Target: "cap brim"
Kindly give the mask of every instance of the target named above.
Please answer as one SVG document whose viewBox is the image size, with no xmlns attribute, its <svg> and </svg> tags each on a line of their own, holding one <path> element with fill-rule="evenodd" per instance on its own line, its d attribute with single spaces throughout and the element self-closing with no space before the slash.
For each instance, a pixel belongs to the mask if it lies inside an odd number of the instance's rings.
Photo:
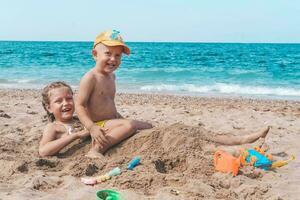
<svg viewBox="0 0 300 200">
<path fill-rule="evenodd" d="M 101 43 L 105 44 L 103 45 L 112 46 L 123 46 L 123 54 L 124 52 L 127 56 L 128 55 L 130 54 L 130 50 L 124 43 L 117 41 L 102 41 Z"/>
</svg>

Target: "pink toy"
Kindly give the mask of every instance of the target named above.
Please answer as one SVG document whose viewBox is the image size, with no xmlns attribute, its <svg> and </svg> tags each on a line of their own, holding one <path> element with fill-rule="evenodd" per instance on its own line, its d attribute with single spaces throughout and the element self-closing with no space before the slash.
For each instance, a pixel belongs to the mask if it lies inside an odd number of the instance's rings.
<svg viewBox="0 0 300 200">
<path fill-rule="evenodd" d="M 92 185 L 97 184 L 97 179 L 95 178 L 81 178 L 81 182 L 87 185 Z"/>
</svg>

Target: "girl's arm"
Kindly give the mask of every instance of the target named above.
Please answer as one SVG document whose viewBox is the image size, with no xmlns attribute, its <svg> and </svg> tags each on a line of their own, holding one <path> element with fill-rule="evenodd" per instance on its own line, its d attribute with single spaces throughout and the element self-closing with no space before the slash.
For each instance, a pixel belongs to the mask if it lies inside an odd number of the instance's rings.
<svg viewBox="0 0 300 200">
<path fill-rule="evenodd" d="M 87 130 L 85 130 L 78 132 L 56 139 L 56 136 L 57 132 L 54 124 L 48 124 L 45 129 L 43 135 L 43 136 L 40 142 L 39 151 L 40 156 L 45 157 L 43 156 L 48 156 L 53 155 L 57 153 L 63 148 L 75 140 L 82 137 L 90 135 L 89 134 Z"/>
</svg>

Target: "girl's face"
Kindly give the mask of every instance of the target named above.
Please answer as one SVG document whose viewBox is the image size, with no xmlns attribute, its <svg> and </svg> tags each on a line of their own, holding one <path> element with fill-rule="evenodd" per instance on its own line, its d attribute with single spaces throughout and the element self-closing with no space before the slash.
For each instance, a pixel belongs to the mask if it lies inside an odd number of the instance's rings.
<svg viewBox="0 0 300 200">
<path fill-rule="evenodd" d="M 47 110 L 54 115 L 56 121 L 65 122 L 72 120 L 74 111 L 74 102 L 72 92 L 66 87 L 59 87 L 61 88 L 56 88 L 49 91 L 49 105 L 47 106 Z"/>
<path fill-rule="evenodd" d="M 122 57 L 123 47 L 121 46 L 106 46 L 102 44 L 98 44 L 92 52 L 95 60 L 98 67 L 97 67 L 100 72 L 104 74 L 109 74 L 113 72 L 118 68 L 121 63 L 121 55 Z"/>
</svg>

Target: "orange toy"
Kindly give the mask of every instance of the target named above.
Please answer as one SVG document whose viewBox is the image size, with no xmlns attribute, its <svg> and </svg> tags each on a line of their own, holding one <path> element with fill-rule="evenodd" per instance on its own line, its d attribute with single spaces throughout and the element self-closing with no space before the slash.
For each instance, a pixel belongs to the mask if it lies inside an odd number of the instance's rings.
<svg viewBox="0 0 300 200">
<path fill-rule="evenodd" d="M 227 173 L 228 172 L 233 174 L 233 176 L 236 176 L 238 173 L 239 168 L 240 164 L 239 159 L 226 152 L 219 150 L 220 151 L 216 151 L 214 155 L 214 165 L 216 170 L 218 171 Z"/>
</svg>

